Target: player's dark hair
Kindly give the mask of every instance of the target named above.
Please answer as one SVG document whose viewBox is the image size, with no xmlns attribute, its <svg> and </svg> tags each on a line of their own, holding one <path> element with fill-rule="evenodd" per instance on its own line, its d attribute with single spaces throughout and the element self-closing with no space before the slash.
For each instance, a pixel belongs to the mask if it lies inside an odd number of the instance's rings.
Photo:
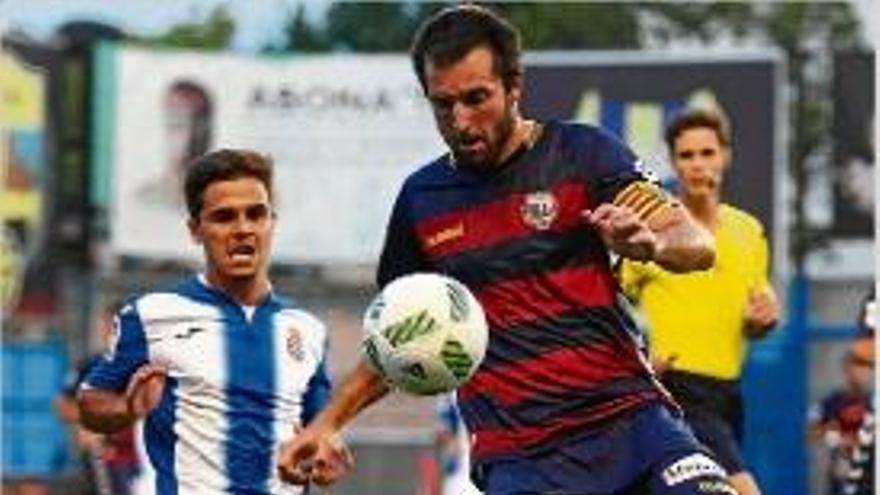
<svg viewBox="0 0 880 495">
<path fill-rule="evenodd" d="M 506 88 L 510 88 L 515 78 L 522 75 L 521 54 L 521 37 L 518 29 L 495 12 L 480 6 L 467 4 L 447 8 L 440 11 L 427 20 L 418 30 L 414 38 L 410 54 L 415 71 L 423 90 L 426 90 L 426 66 L 428 61 L 438 67 L 444 67 L 459 61 L 473 49 L 480 46 L 486 46 L 494 53 L 494 72 L 500 76 Z"/>
<path fill-rule="evenodd" d="M 233 180 L 243 178 L 254 178 L 263 183 L 271 199 L 273 195 L 272 181 L 273 173 L 273 163 L 271 157 L 249 150 L 222 149 L 200 156 L 188 164 L 184 187 L 186 202 L 190 218 L 197 219 L 201 212 L 204 202 L 204 192 L 213 182 Z"/>
<path fill-rule="evenodd" d="M 726 148 L 731 148 L 731 134 L 730 127 L 726 119 L 718 111 L 707 109 L 698 108 L 687 110 L 679 114 L 667 125 L 665 133 L 665 140 L 671 154 L 674 153 L 674 148 L 675 142 L 685 131 L 697 128 L 707 128 L 714 131 L 720 144 Z"/>
</svg>

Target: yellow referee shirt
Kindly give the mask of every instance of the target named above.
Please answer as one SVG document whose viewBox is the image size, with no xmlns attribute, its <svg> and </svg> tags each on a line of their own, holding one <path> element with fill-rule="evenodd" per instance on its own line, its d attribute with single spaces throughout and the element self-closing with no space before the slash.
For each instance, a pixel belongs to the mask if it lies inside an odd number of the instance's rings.
<svg viewBox="0 0 880 495">
<path fill-rule="evenodd" d="M 620 270 L 620 283 L 625 294 L 638 304 L 648 322 L 652 355 L 665 359 L 677 355 L 673 369 L 724 379 L 739 378 L 747 347 L 747 338 L 744 332 L 744 316 L 750 291 L 769 290 L 768 269 L 768 247 L 761 225 L 755 218 L 731 206 L 721 204 L 718 225 L 714 233 L 716 245 L 716 258 L 714 267 L 709 270 L 678 274 L 668 272 L 655 264 L 624 260 Z"/>
</svg>

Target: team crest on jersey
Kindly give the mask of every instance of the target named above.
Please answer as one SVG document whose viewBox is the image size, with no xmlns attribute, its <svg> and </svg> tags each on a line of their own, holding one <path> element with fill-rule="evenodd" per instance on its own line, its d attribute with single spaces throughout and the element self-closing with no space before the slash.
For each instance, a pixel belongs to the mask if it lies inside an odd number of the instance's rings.
<svg viewBox="0 0 880 495">
<path fill-rule="evenodd" d="M 287 332 L 286 347 L 288 354 L 297 361 L 301 361 L 305 359 L 305 354 L 302 336 L 298 328 L 294 326 L 289 327 Z"/>
<path fill-rule="evenodd" d="M 524 222 L 528 225 L 538 230 L 545 230 L 549 228 L 557 217 L 559 212 L 559 205 L 552 193 L 545 191 L 538 191 L 526 195 L 520 209 L 521 215 Z"/>
</svg>

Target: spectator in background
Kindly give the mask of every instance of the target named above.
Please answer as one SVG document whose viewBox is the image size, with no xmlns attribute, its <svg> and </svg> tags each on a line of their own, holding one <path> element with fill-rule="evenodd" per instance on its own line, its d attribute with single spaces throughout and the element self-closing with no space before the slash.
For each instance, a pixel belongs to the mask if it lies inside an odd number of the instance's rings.
<svg viewBox="0 0 880 495">
<path fill-rule="evenodd" d="M 652 359 L 661 380 L 681 406 L 698 439 L 715 453 L 740 495 L 755 495 L 761 492 L 746 467 L 741 452 L 744 416 L 742 395 L 739 380 L 750 339 L 762 337 L 775 326 L 779 318 L 777 298 L 768 279 L 768 246 L 761 224 L 752 216 L 721 201 L 721 186 L 732 159 L 731 133 L 727 122 L 715 111 L 696 109 L 681 113 L 668 125 L 665 138 L 671 155 L 671 162 L 680 182 L 679 197 L 692 216 L 714 234 L 717 252 L 714 266 L 707 270 L 689 273 L 674 273 L 655 263 L 624 259 L 619 267 L 623 291 L 640 306 L 647 321 Z"/>
<path fill-rule="evenodd" d="M 873 289 L 862 302 L 856 324 L 857 330 L 856 338 L 850 343 L 843 360 L 843 386 L 827 394 L 810 412 L 810 436 L 813 442 L 819 443 L 826 449 L 828 489 L 828 495 L 866 495 L 874 493 L 874 445 L 875 441 L 873 400 L 874 396 L 874 385 L 876 310 L 875 294 Z"/>
<path fill-rule="evenodd" d="M 871 402 L 872 394 L 874 356 L 872 340 L 861 338 L 851 342 L 843 360 L 844 385 L 828 393 L 810 413 L 810 437 L 815 442 L 820 442 L 827 450 L 828 495 L 853 495 L 844 491 L 844 486 L 850 476 L 850 465 L 853 454 L 858 447 L 858 431 L 872 408 Z"/>
<path fill-rule="evenodd" d="M 136 438 L 132 427 L 107 435 L 91 432 L 82 426 L 76 399 L 76 392 L 83 379 L 98 362 L 110 347 L 114 312 L 120 308 L 118 304 L 108 308 L 102 315 L 98 325 L 100 334 L 102 353 L 86 359 L 69 376 L 65 387 L 55 401 L 55 405 L 57 413 L 72 429 L 75 444 L 82 458 L 82 473 L 86 475 L 87 493 L 97 495 L 130 495 L 132 483 L 140 471 L 139 460 L 135 446 Z"/>
</svg>

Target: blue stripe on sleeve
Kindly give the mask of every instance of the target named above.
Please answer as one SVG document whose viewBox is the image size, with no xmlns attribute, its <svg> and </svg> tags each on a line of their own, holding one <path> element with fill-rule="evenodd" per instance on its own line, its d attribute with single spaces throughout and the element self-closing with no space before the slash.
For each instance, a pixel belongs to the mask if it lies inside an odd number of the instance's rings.
<svg viewBox="0 0 880 495">
<path fill-rule="evenodd" d="M 86 376 L 85 381 L 88 385 L 96 388 L 120 391 L 125 389 L 132 374 L 141 366 L 148 362 L 148 349 L 142 321 L 134 305 L 130 304 L 121 309 L 114 322 L 114 331 L 117 337 L 116 342 L 111 351 L 101 358 Z"/>
</svg>

